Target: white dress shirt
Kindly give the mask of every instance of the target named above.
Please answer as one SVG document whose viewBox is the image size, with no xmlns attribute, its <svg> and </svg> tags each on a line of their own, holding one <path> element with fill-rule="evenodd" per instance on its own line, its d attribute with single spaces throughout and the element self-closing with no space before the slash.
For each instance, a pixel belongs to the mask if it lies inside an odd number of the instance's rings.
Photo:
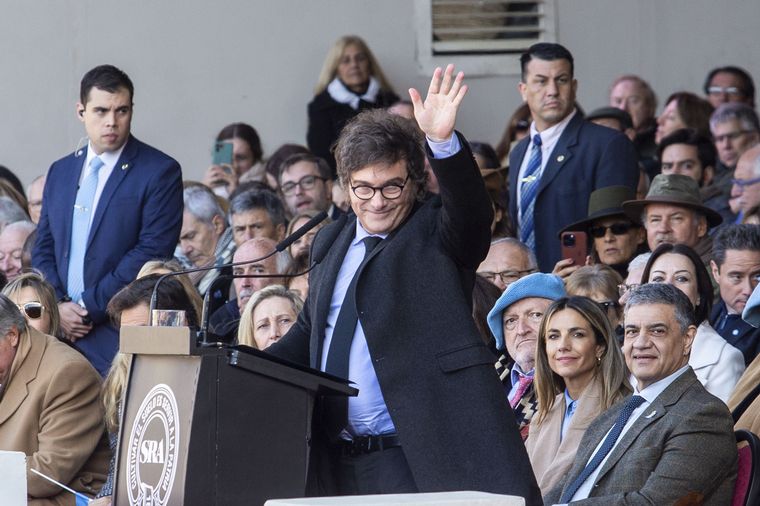
<svg viewBox="0 0 760 506">
<path fill-rule="evenodd" d="M 560 122 L 546 129 L 542 132 L 538 132 L 535 125 L 535 122 L 531 123 L 529 144 L 519 169 L 516 189 L 518 221 L 521 221 L 522 217 L 520 204 L 522 181 L 523 176 L 527 169 L 533 148 L 533 139 L 536 134 L 540 135 L 542 143 L 541 148 L 542 159 L 540 168 L 535 175 L 540 179 L 548 161 L 560 137 L 571 120 L 577 112 L 574 108 L 571 113 Z"/>
<path fill-rule="evenodd" d="M 396 431 L 388 411 L 371 358 L 366 337 L 359 319 L 357 323 L 352 340 L 349 355 L 348 379 L 360 390 L 356 397 L 348 397 L 348 425 L 342 436 L 345 440 L 357 436 L 392 434 Z M 327 320 L 320 364 L 320 370 L 325 371 L 331 340 L 342 304 L 352 280 L 364 258 L 365 250 L 362 240 L 371 235 L 385 239 L 388 234 L 370 234 L 365 230 L 357 218 L 355 235 L 344 258 L 336 279 Z M 451 139 L 440 142 L 427 141 L 435 158 L 443 158 L 455 154 L 462 148 L 456 134 Z"/>
<path fill-rule="evenodd" d="M 80 186 L 92 169 L 90 163 L 96 156 L 100 158 L 103 164 L 98 173 L 98 181 L 93 201 L 92 210 L 89 224 L 91 225 L 101 196 L 104 188 L 126 144 L 117 150 L 112 152 L 105 152 L 98 156 L 94 151 L 91 141 L 88 145 L 87 155 L 84 161 L 83 169 L 80 176 L 79 183 Z"/>
<path fill-rule="evenodd" d="M 644 398 L 644 402 L 639 407 L 635 409 L 626 423 L 614 445 L 607 455 L 595 470 L 586 480 L 576 492 L 570 502 L 588 498 L 599 473 L 603 468 L 608 458 L 614 452 L 615 448 L 623 438 L 627 432 L 640 416 L 646 412 L 648 416 L 652 416 L 655 411 L 650 410 L 650 406 L 659 395 L 679 377 L 691 367 L 687 364 L 672 374 L 652 384 L 640 391 L 638 389 L 638 385 L 634 386 L 634 390 L 633 395 L 638 395 Z M 587 464 L 591 461 L 600 448 L 612 428 L 612 426 L 601 440 L 591 455 Z"/>
</svg>

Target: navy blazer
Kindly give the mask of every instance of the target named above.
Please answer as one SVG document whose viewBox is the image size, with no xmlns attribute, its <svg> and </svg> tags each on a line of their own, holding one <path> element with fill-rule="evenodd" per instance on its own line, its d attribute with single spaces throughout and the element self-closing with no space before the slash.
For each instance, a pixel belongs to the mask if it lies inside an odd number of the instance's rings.
<svg viewBox="0 0 760 506">
<path fill-rule="evenodd" d="M 450 158 L 430 160 L 441 187 L 440 195 L 417 204 L 405 221 L 372 251 L 368 261 L 357 275 L 356 306 L 386 405 L 402 442 L 403 451 L 420 492 L 455 490 L 478 490 L 524 496 L 528 505 L 540 504 L 540 494 L 504 390 L 494 370 L 494 356 L 483 343 L 471 317 L 471 304 L 475 270 L 489 250 L 492 211 L 482 179 L 464 139 L 460 137 L 464 149 Z M 310 274 L 309 294 L 298 320 L 282 339 L 268 348 L 266 352 L 312 367 L 319 367 L 326 324 L 337 275 L 356 229 L 356 216 L 351 213 L 319 230 L 312 244 L 312 259 L 322 259 Z"/>
<path fill-rule="evenodd" d="M 105 307 L 115 293 L 133 280 L 144 263 L 149 260 L 171 258 L 179 238 L 183 211 L 182 178 L 180 166 L 174 159 L 130 136 L 100 196 L 91 227 L 85 256 L 83 301 L 94 324 L 93 330 L 76 344 L 102 374 L 106 372 L 118 347 L 118 334 L 109 324 Z M 33 266 L 41 271 L 54 288 L 59 299 L 66 296 L 73 209 L 81 173 L 87 154 L 85 147 L 53 163 L 48 172 L 43 195 L 43 204 L 32 259 Z"/>
<path fill-rule="evenodd" d="M 639 177 L 638 156 L 632 142 L 620 132 L 585 121 L 580 112 L 576 112 L 561 135 L 544 169 L 539 186 L 534 209 L 535 251 L 539 268 L 542 272 L 551 272 L 556 262 L 561 259 L 558 233 L 563 227 L 587 217 L 588 204 L 591 193 L 597 189 L 615 185 L 624 185 L 636 189 Z M 514 229 L 519 231 L 518 222 L 517 179 L 519 170 L 531 139 L 527 136 L 514 147 L 509 158 L 509 210 Z"/>
</svg>

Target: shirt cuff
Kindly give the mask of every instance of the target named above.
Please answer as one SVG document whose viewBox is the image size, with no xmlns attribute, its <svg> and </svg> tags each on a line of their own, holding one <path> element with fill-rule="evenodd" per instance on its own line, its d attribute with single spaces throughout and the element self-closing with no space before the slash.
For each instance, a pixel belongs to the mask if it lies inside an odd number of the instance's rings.
<svg viewBox="0 0 760 506">
<path fill-rule="evenodd" d="M 455 132 L 450 139 L 440 142 L 433 141 L 428 136 L 426 139 L 434 158 L 438 159 L 447 158 L 456 154 L 461 150 L 461 144 Z"/>
</svg>

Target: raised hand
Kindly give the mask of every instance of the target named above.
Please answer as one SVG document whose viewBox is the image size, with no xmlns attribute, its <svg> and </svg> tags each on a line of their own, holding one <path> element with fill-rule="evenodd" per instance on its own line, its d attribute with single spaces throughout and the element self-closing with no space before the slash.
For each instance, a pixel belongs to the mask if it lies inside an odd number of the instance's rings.
<svg viewBox="0 0 760 506">
<path fill-rule="evenodd" d="M 420 128 L 432 141 L 443 141 L 448 139 L 453 135 L 458 108 L 468 89 L 467 85 L 463 85 L 464 74 L 460 71 L 454 79 L 454 66 L 450 63 L 444 72 L 440 67 L 436 68 L 432 77 L 427 96 L 423 103 L 420 93 L 414 88 L 409 89 L 409 94 L 414 107 L 414 114 Z"/>
</svg>

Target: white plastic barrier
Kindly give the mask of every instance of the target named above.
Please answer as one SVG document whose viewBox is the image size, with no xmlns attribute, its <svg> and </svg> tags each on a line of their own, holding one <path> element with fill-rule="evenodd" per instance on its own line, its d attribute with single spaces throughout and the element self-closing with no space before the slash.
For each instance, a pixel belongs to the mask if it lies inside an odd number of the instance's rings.
<svg viewBox="0 0 760 506">
<path fill-rule="evenodd" d="M 456 492 L 409 494 L 369 495 L 359 496 L 324 497 L 289 499 L 274 499 L 266 502 L 264 506 L 346 506 L 351 505 L 374 506 L 410 505 L 447 506 L 525 506 L 525 501 L 523 497 L 501 495 L 470 491 L 458 491 Z"/>
</svg>

